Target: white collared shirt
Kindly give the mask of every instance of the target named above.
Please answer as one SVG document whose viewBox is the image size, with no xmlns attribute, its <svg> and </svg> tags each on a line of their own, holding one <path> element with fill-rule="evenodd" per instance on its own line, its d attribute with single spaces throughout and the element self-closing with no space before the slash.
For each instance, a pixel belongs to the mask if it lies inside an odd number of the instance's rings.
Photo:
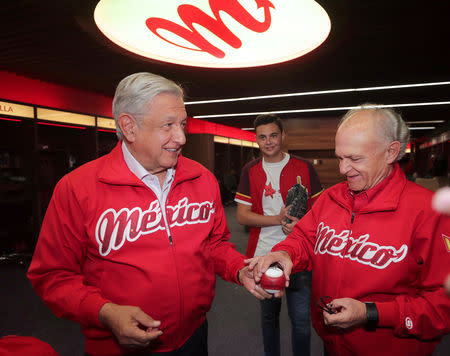
<svg viewBox="0 0 450 356">
<path fill-rule="evenodd" d="M 170 232 L 166 217 L 165 208 L 166 200 L 175 176 L 175 169 L 171 168 L 167 170 L 164 183 L 162 189 L 157 176 L 150 173 L 137 161 L 128 149 L 124 141 L 122 141 L 122 150 L 125 162 L 132 173 L 133 173 L 147 186 L 155 193 L 160 204 L 161 209 L 164 219 L 167 231 L 170 237 Z"/>
<path fill-rule="evenodd" d="M 171 168 L 167 170 L 165 179 L 162 189 L 157 176 L 150 173 L 138 162 L 130 152 L 126 146 L 125 142 L 122 142 L 122 148 L 124 159 L 129 169 L 133 173 L 142 181 L 154 192 L 161 204 L 165 205 L 166 199 L 175 175 L 175 169 Z"/>
</svg>

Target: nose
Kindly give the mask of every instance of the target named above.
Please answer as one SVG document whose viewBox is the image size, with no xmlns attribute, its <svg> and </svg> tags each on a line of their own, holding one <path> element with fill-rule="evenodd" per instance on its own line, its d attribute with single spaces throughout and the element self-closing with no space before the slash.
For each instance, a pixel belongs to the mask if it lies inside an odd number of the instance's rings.
<svg viewBox="0 0 450 356">
<path fill-rule="evenodd" d="M 339 168 L 340 172 L 342 175 L 346 175 L 346 173 L 348 173 L 351 168 L 347 160 L 343 159 L 342 158 L 339 162 Z"/>
<path fill-rule="evenodd" d="M 186 138 L 185 134 L 184 127 L 180 125 L 176 125 L 176 127 L 174 130 L 172 138 L 178 145 L 183 146 L 186 142 Z"/>
</svg>

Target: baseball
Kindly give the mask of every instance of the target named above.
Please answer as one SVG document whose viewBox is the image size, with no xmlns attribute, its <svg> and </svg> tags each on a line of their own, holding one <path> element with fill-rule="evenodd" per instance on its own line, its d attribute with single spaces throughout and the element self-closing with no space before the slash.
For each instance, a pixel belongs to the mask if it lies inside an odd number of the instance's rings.
<svg viewBox="0 0 450 356">
<path fill-rule="evenodd" d="M 269 267 L 261 279 L 261 287 L 267 292 L 272 294 L 282 291 L 285 286 L 285 278 L 283 270 L 277 267 Z"/>
</svg>

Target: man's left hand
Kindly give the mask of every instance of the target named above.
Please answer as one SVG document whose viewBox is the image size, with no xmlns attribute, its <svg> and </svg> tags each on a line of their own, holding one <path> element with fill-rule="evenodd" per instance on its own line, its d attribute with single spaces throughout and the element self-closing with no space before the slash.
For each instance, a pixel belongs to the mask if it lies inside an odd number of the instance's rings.
<svg viewBox="0 0 450 356">
<path fill-rule="evenodd" d="M 289 211 L 289 207 L 291 206 L 287 206 L 286 209 L 285 218 L 282 223 L 282 230 L 285 235 L 289 235 L 292 232 L 293 228 L 299 220 L 299 219 L 288 214 L 287 211 Z M 287 223 L 286 218 L 289 218 L 291 221 L 291 223 Z"/>
<path fill-rule="evenodd" d="M 257 298 L 261 300 L 266 299 L 272 298 L 272 295 L 268 293 L 262 288 L 261 288 L 260 284 L 256 284 L 254 279 L 253 272 L 254 271 L 250 271 L 248 266 L 242 268 L 239 273 L 239 277 L 240 281 L 248 291 L 250 293 Z"/>
<path fill-rule="evenodd" d="M 324 310 L 323 315 L 325 324 L 329 326 L 333 326 L 338 328 L 345 329 L 365 324 L 366 320 L 366 306 L 364 303 L 352 298 L 343 298 L 339 299 L 336 299 L 327 305 L 336 313 L 334 314 L 330 314 Z"/>
</svg>

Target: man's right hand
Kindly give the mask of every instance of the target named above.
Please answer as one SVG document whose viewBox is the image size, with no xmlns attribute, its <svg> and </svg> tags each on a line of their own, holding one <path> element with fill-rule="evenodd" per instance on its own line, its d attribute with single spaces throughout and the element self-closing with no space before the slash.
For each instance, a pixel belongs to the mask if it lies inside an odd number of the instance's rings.
<svg viewBox="0 0 450 356">
<path fill-rule="evenodd" d="M 268 299 L 272 298 L 272 295 L 266 292 L 260 285 L 261 284 L 256 284 L 254 278 L 253 271 L 250 271 L 248 265 L 240 270 L 239 275 L 240 282 L 242 283 L 249 293 L 250 293 L 257 298 L 261 300 Z M 246 260 L 247 262 L 251 260 Z"/>
<path fill-rule="evenodd" d="M 251 259 L 245 261 L 248 265 L 248 269 L 253 272 L 255 283 L 259 283 L 262 276 L 271 265 L 275 263 L 279 263 L 283 269 L 286 280 L 286 287 L 290 286 L 289 285 L 289 277 L 291 273 L 293 265 L 289 255 L 286 251 L 274 251 L 276 252 L 271 252 L 264 256 L 259 257 L 255 257 Z M 282 294 L 278 293 L 273 296 L 278 297 L 282 296 Z"/>
<path fill-rule="evenodd" d="M 151 341 L 159 337 L 163 333 L 159 328 L 161 322 L 153 319 L 138 307 L 132 306 L 124 306 L 111 303 L 105 303 L 100 310 L 99 315 L 99 321 L 111 330 L 119 342 L 120 345 L 126 347 L 138 347 L 143 348 L 148 346 Z"/>
</svg>

